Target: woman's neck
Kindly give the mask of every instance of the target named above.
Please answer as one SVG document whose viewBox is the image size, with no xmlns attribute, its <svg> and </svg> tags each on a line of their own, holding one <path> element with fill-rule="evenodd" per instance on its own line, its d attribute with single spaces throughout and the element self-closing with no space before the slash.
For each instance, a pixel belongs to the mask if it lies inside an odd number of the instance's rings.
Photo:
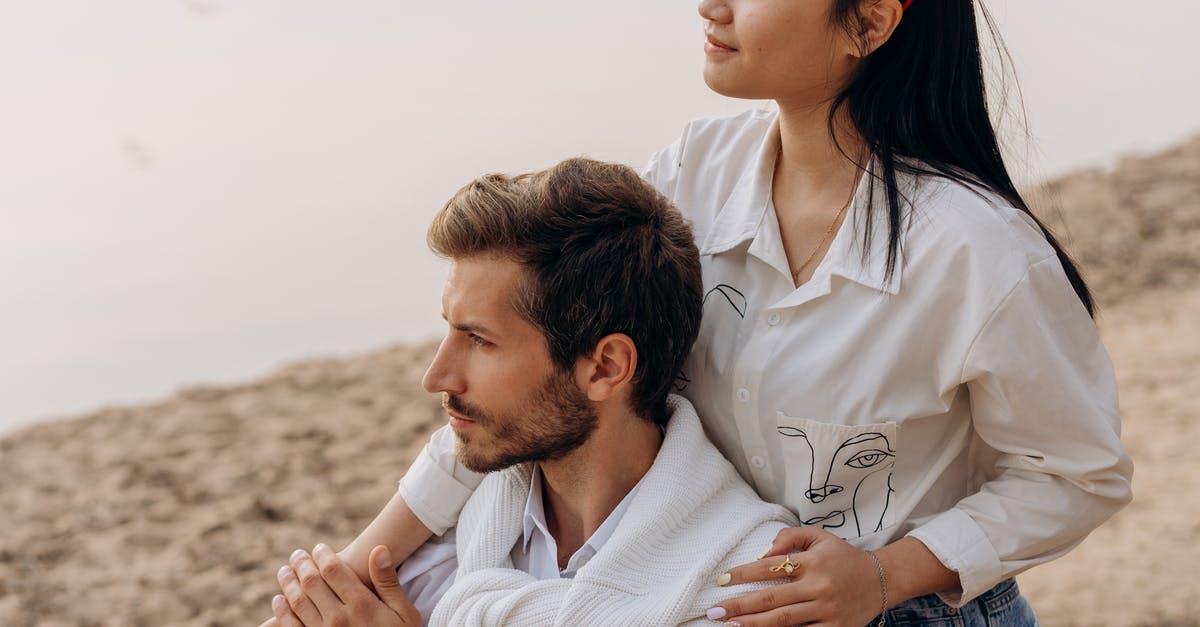
<svg viewBox="0 0 1200 627">
<path fill-rule="evenodd" d="M 806 195 L 819 196 L 829 193 L 844 195 L 848 184 L 857 179 L 860 168 L 854 160 L 863 161 L 866 151 L 862 138 L 843 111 L 835 118 L 832 130 L 837 133 L 836 141 L 831 132 L 829 117 L 831 102 L 795 105 L 779 102 L 780 153 L 776 177 L 787 177 L 789 189 L 806 190 Z"/>
</svg>

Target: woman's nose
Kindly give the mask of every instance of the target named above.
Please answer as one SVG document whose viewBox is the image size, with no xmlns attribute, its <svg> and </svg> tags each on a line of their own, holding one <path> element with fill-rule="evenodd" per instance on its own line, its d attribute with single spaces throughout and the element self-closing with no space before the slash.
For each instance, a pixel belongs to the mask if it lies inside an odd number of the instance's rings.
<svg viewBox="0 0 1200 627">
<path fill-rule="evenodd" d="M 726 0 L 701 0 L 698 9 L 700 16 L 707 21 L 723 24 L 729 24 L 732 20 L 732 12 L 728 5 Z"/>
</svg>

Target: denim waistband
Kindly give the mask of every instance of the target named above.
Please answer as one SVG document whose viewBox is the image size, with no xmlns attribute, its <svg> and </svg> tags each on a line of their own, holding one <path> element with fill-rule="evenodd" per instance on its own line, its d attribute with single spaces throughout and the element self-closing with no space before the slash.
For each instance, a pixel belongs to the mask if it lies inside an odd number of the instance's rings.
<svg viewBox="0 0 1200 627">
<path fill-rule="evenodd" d="M 915 598 L 891 608 L 885 613 L 885 624 L 889 627 L 911 627 L 919 625 L 941 627 L 1034 627 L 1038 625 L 1034 612 L 1022 595 L 1014 579 L 1007 579 L 977 597 L 960 608 L 953 608 L 946 604 L 935 594 Z M 871 624 L 878 624 L 878 616 Z"/>
</svg>

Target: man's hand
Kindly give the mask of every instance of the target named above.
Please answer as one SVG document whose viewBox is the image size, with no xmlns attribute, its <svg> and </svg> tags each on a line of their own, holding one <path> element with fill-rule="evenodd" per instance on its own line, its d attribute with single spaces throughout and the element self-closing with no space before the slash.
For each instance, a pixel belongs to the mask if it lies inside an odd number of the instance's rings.
<svg viewBox="0 0 1200 627">
<path fill-rule="evenodd" d="M 298 550 L 291 557 L 290 565 L 279 570 L 278 580 L 284 595 L 277 595 L 272 602 L 274 617 L 260 627 L 349 627 L 358 625 L 421 626 L 421 616 L 404 594 L 398 582 L 394 565 L 387 547 L 378 545 L 371 551 L 369 561 L 370 577 L 378 594 L 373 593 L 329 547 L 322 544 L 314 548 L 312 555 Z"/>
</svg>

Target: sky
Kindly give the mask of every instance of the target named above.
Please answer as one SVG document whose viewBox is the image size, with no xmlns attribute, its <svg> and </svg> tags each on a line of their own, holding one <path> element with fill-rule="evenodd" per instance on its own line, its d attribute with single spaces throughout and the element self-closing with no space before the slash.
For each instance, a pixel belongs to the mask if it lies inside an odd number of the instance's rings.
<svg viewBox="0 0 1200 627">
<path fill-rule="evenodd" d="M 693 1 L 444 0 L 440 2 L 193 0 L 0 0 L 0 432 L 36 419 L 161 398 L 183 384 L 243 382 L 299 357 L 349 355 L 391 344 L 437 338 L 441 331 L 439 296 L 446 267 L 426 250 L 423 233 L 430 217 L 459 186 L 483 172 L 529 170 L 579 154 L 641 166 L 692 118 L 730 114 L 770 103 L 727 100 L 708 91 L 701 80 L 701 22 Z M 1153 151 L 1200 132 L 1200 85 L 1192 29 L 1200 20 L 1200 2 L 1161 0 L 1153 12 L 1131 13 L 1135 5 L 1107 0 L 989 1 L 1015 63 L 1033 144 L 1014 126 L 1010 154 L 1019 179 L 1033 181 L 1081 167 L 1108 167 L 1123 154 Z"/>
</svg>

